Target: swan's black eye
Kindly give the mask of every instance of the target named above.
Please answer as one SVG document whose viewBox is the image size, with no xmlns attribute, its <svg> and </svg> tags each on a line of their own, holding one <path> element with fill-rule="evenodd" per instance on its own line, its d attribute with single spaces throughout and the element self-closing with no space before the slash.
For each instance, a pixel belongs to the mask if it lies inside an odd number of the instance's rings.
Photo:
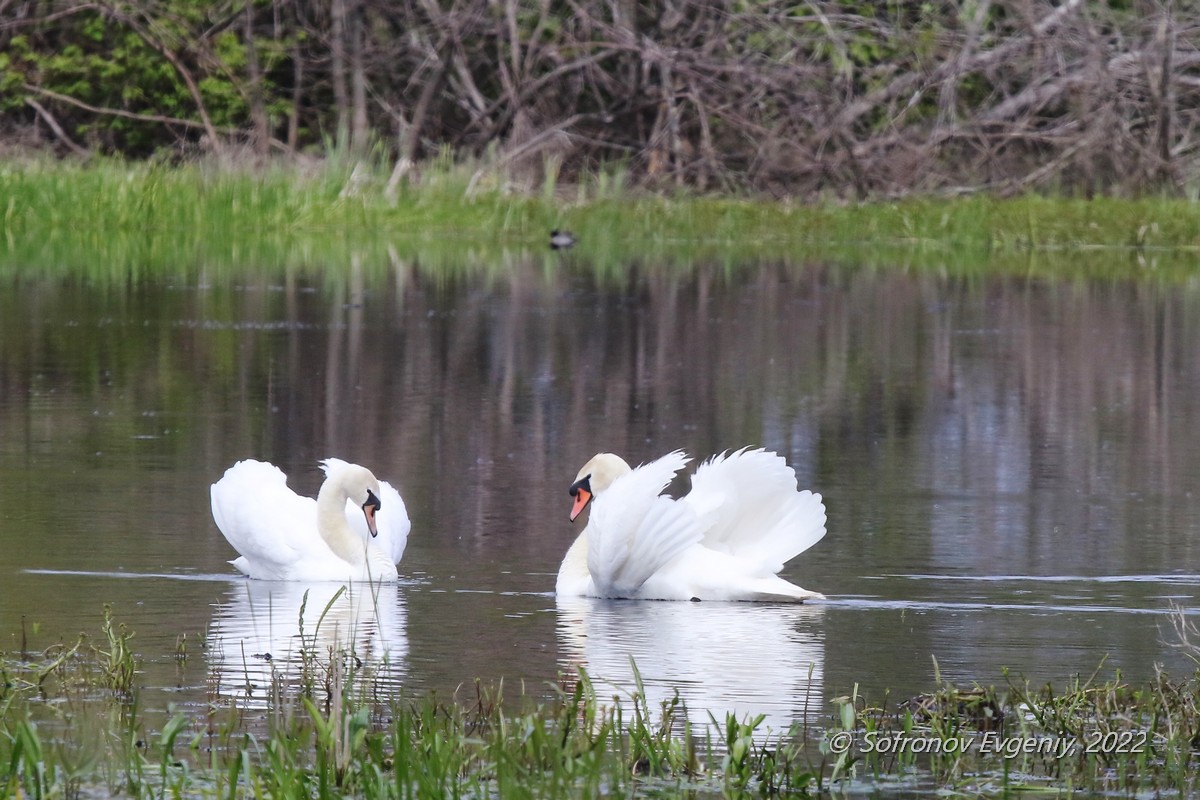
<svg viewBox="0 0 1200 800">
<path fill-rule="evenodd" d="M 589 474 L 572 484 L 569 490 L 569 495 L 575 498 L 581 489 L 585 491 L 589 494 L 593 494 L 590 485 L 590 474 Z"/>
<path fill-rule="evenodd" d="M 372 490 L 368 489 L 368 496 L 367 500 L 363 505 L 364 509 L 367 506 L 374 506 L 377 512 L 382 506 L 380 499 L 374 494 Z"/>
</svg>

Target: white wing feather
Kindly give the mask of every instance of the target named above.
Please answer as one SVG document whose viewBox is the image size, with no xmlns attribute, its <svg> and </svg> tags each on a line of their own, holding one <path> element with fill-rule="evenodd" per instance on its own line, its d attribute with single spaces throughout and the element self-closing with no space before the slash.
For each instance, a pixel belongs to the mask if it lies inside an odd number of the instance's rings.
<svg viewBox="0 0 1200 800">
<path fill-rule="evenodd" d="M 588 524 L 588 568 L 597 592 L 603 596 L 629 596 L 635 593 L 648 578 L 686 549 L 700 541 L 702 535 L 693 508 L 660 494 L 689 459 L 681 452 L 676 451 L 620 477 L 593 503 Z"/>
<path fill-rule="evenodd" d="M 236 462 L 210 489 L 210 498 L 214 519 L 225 538 L 241 556 L 232 563 L 245 573 L 251 561 L 264 573 L 261 577 L 278 577 L 286 572 L 290 565 L 307 558 L 333 559 L 337 558 L 321 538 L 316 526 L 316 503 L 314 499 L 300 496 L 287 487 L 285 474 L 273 465 L 253 460 Z"/>
<path fill-rule="evenodd" d="M 776 574 L 787 561 L 812 546 L 824 536 L 826 517 L 820 495 L 807 490 L 798 492 L 794 470 L 778 454 L 759 448 L 714 456 L 698 468 L 692 479 L 692 489 L 683 500 L 696 511 L 704 530 L 704 546 L 760 564 L 766 574 Z"/>
</svg>

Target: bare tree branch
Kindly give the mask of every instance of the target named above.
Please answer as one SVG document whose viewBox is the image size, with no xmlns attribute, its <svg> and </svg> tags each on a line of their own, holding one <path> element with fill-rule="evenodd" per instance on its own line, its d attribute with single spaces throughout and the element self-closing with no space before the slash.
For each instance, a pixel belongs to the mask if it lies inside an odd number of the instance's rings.
<svg viewBox="0 0 1200 800">
<path fill-rule="evenodd" d="M 56 120 L 45 107 L 32 98 L 26 97 L 26 103 L 32 107 L 43 119 L 52 130 L 57 137 L 74 153 L 84 158 L 88 158 L 90 155 L 89 151 L 75 143 L 66 133 Z"/>
</svg>

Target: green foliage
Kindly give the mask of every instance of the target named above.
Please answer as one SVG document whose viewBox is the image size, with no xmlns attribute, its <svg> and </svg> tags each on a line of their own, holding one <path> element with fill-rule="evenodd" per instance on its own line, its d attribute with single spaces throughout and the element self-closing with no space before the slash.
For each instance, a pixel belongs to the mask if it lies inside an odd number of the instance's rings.
<svg viewBox="0 0 1200 800">
<path fill-rule="evenodd" d="M 22 81 L 95 107 L 140 113 L 175 115 L 188 103 L 186 89 L 170 65 L 138 35 L 94 12 L 75 14 L 40 38 L 36 45 L 28 38 L 15 53 L 11 69 L 22 74 Z M 105 149 L 136 154 L 150 152 L 159 134 L 159 126 L 117 116 L 80 115 L 71 127 L 72 135 Z"/>
<path fill-rule="evenodd" d="M 242 74 L 246 67 L 246 51 L 244 43 L 233 32 L 225 31 L 214 38 L 213 54 L 217 62 L 217 69 L 202 79 L 199 84 L 205 105 L 215 125 L 235 128 L 247 124 L 249 107 L 243 92 L 228 76 Z"/>
<path fill-rule="evenodd" d="M 27 37 L 15 36 L 10 41 L 7 50 L 0 50 L 0 112 L 12 111 L 24 106 L 27 94 L 24 88 L 25 78 L 21 69 L 22 63 L 29 58 L 29 43 Z"/>
<path fill-rule="evenodd" d="M 33 33 L 11 37 L 0 58 L 0 112 L 21 107 L 27 94 L 55 106 L 56 114 L 70 135 L 101 151 L 144 157 L 163 145 L 176 143 L 175 135 L 158 121 L 135 119 L 127 115 L 165 117 L 199 123 L 200 110 L 177 67 L 162 51 L 169 50 L 182 67 L 196 77 L 202 103 L 214 124 L 226 129 L 246 126 L 249 106 L 241 86 L 246 63 L 244 44 L 238 35 L 226 29 L 205 42 L 201 36 L 218 21 L 211 18 L 216 8 L 210 4 L 174 2 L 159 8 L 147 7 L 143 18 L 130 9 L 121 11 L 131 17 L 86 10 L 64 16 L 53 24 L 33 28 Z M 64 96 L 102 111 L 88 112 L 56 100 L 54 95 Z M 199 126 L 181 131 L 195 138 Z M 45 91 L 27 92 L 26 83 Z"/>
<path fill-rule="evenodd" d="M 114 625 L 111 605 L 105 604 L 102 630 L 108 645 L 108 650 L 99 650 L 105 685 L 117 697 L 127 700 L 132 699 L 135 686 L 134 681 L 137 670 L 136 656 L 130 646 L 134 634 L 122 624 Z"/>
<path fill-rule="evenodd" d="M 7 779 L 1 786 L 5 786 L 5 794 L 23 795 L 39 800 L 50 795 L 52 787 L 43 745 L 35 724 L 27 719 L 16 724 L 11 732 L 5 730 L 4 735 L 9 744 Z"/>
</svg>

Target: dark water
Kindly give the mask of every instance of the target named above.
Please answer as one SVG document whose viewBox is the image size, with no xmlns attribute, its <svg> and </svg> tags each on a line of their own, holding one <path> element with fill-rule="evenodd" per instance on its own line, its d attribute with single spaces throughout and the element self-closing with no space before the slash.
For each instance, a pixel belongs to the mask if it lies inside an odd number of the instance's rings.
<svg viewBox="0 0 1200 800">
<path fill-rule="evenodd" d="M 1191 665 L 1174 647 L 1169 608 L 1194 606 L 1200 575 L 1200 283 L 1026 279 L 776 265 L 678 270 L 639 266 L 612 282 L 567 261 L 530 261 L 499 270 L 430 275 L 416 265 L 357 263 L 319 270 L 94 284 L 81 279 L 8 278 L 0 288 L 0 649 L 39 648 L 99 628 L 105 603 L 135 634 L 151 704 L 247 695 L 258 704 L 271 670 L 294 664 L 298 643 L 352 639 L 392 691 L 447 693 L 478 678 L 543 697 L 583 666 L 606 693 L 629 694 L 632 655 L 652 698 L 678 690 L 699 719 L 709 710 L 765 713 L 776 728 L 828 712 L 827 699 L 853 689 L 904 696 L 933 688 L 935 669 L 954 682 L 997 682 L 1005 669 L 1037 683 L 1100 671 L 1147 678 L 1159 662 L 1180 673 Z M 802 607 L 555 600 L 554 573 L 573 535 L 566 490 L 581 463 L 603 448 L 638 463 L 679 447 L 698 456 L 750 444 L 776 449 L 827 502 L 829 535 L 785 569 L 786 577 L 829 596 L 826 604 Z M 331 454 L 362 463 L 401 488 L 414 523 L 400 584 L 372 598 L 313 589 L 302 621 L 303 588 L 246 583 L 225 562 L 234 555 L 210 520 L 207 489 L 234 460 L 254 456 L 281 465 L 298 491 L 314 494 L 321 479 L 315 461 Z"/>
</svg>

